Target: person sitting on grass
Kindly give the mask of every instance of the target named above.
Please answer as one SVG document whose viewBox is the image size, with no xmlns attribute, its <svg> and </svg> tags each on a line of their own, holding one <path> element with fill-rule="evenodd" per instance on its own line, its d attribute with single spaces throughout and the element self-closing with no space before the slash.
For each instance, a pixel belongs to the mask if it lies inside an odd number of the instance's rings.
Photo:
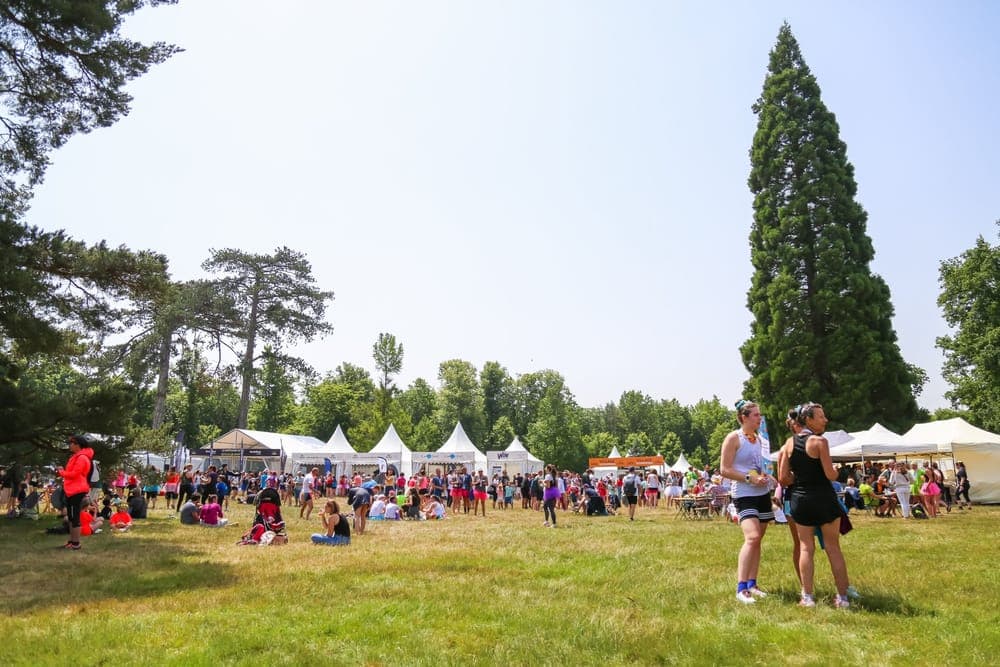
<svg viewBox="0 0 1000 667">
<path fill-rule="evenodd" d="M 390 495 L 386 500 L 384 512 L 384 520 L 393 520 L 393 521 L 401 519 L 401 514 L 399 506 L 396 501 L 396 497 L 394 495 Z"/>
<path fill-rule="evenodd" d="M 411 488 L 407 494 L 407 497 L 403 508 L 405 516 L 408 519 L 420 520 L 424 518 L 421 513 L 421 503 L 417 488 Z M 484 505 L 485 510 L 485 501 L 483 501 Z"/>
<path fill-rule="evenodd" d="M 89 536 L 101 532 L 104 521 L 100 516 L 95 516 L 93 503 L 88 498 L 84 498 L 81 505 L 81 513 L 80 517 L 81 525 L 81 536 Z"/>
<path fill-rule="evenodd" d="M 180 518 L 180 523 L 184 525 L 200 525 L 200 507 L 201 495 L 198 493 L 194 493 L 189 498 L 181 507 L 179 512 Z"/>
<path fill-rule="evenodd" d="M 130 493 L 129 497 L 127 501 L 129 513 L 133 519 L 146 519 L 148 506 L 147 502 L 143 495 L 138 489 L 134 489 Z"/>
<path fill-rule="evenodd" d="M 444 519 L 446 514 L 444 505 L 434 496 L 430 496 L 423 509 L 423 512 L 427 519 L 437 520 Z"/>
<path fill-rule="evenodd" d="M 132 517 L 126 510 L 122 502 L 118 500 L 113 503 L 115 507 L 115 512 L 109 517 L 109 526 L 113 532 L 127 532 L 132 526 Z"/>
<path fill-rule="evenodd" d="M 376 495 L 371 507 L 368 518 L 372 520 L 382 520 L 385 518 L 386 500 L 385 496 L 381 494 Z"/>
<path fill-rule="evenodd" d="M 216 494 L 212 494 L 208 496 L 207 502 L 200 509 L 200 522 L 202 526 L 213 528 L 218 528 L 226 526 L 229 520 L 223 516 L 223 511 L 221 506 L 218 502 L 218 498 Z"/>
<path fill-rule="evenodd" d="M 328 500 L 319 515 L 325 532 L 312 534 L 311 541 L 315 544 L 319 544 L 331 546 L 346 546 L 350 544 L 350 525 L 347 516 L 341 513 L 338 503 L 334 500 Z"/>
</svg>

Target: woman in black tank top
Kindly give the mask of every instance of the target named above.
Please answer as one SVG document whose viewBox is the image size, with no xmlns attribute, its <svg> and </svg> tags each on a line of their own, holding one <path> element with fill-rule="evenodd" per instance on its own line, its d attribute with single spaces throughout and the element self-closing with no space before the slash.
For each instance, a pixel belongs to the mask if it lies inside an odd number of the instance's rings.
<svg viewBox="0 0 1000 667">
<path fill-rule="evenodd" d="M 837 595 L 834 603 L 837 608 L 849 608 L 848 593 L 849 583 L 846 564 L 839 543 L 841 510 L 831 483 L 837 476 L 829 452 L 829 444 L 823 435 L 828 421 L 821 405 L 808 403 L 798 407 L 798 423 L 805 428 L 789 442 L 785 444 L 779 464 L 779 479 L 794 479 L 790 494 L 791 511 L 796 522 L 800 545 L 799 571 L 802 587 L 801 606 L 814 607 L 813 587 L 815 544 L 813 534 L 816 527 L 821 530 L 825 548 L 837 588 Z"/>
</svg>

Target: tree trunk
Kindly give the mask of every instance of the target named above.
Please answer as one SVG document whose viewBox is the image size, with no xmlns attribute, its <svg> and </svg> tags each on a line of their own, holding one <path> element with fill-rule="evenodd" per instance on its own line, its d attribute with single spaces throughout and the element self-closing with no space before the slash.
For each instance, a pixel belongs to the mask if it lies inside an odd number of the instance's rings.
<svg viewBox="0 0 1000 667">
<path fill-rule="evenodd" d="M 171 347 L 173 331 L 169 331 L 164 334 L 160 344 L 158 381 L 151 425 L 153 429 L 159 428 L 165 420 L 166 404 L 170 365 Z"/>
<path fill-rule="evenodd" d="M 250 315 L 247 326 L 247 341 L 246 348 L 241 365 L 242 384 L 238 418 L 236 427 L 243 429 L 247 428 L 251 386 L 253 375 L 253 364 L 259 302 L 257 295 L 252 299 Z"/>
</svg>

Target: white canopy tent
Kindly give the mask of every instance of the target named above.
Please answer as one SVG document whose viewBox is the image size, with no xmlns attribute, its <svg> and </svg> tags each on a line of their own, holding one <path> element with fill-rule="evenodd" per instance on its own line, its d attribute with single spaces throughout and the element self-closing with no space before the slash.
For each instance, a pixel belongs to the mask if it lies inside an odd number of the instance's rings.
<svg viewBox="0 0 1000 667">
<path fill-rule="evenodd" d="M 975 502 L 991 504 L 1000 503 L 1000 435 L 995 434 L 973 426 L 960 417 L 915 425 L 901 438 L 908 443 L 933 443 L 939 453 L 951 453 L 956 460 L 964 462 L 968 471 L 970 482 L 970 496 Z"/>
<path fill-rule="evenodd" d="M 457 465 L 471 466 L 470 473 L 480 470 L 486 472 L 488 468 L 487 456 L 478 449 L 469 438 L 459 421 L 445 443 L 435 452 L 426 454 L 424 459 L 418 459 L 423 465 L 442 465 L 446 466 Z"/>
<path fill-rule="evenodd" d="M 836 430 L 834 431 L 828 431 L 823 434 L 827 439 L 829 447 L 832 449 L 845 443 L 850 441 L 852 438 L 851 434 L 843 430 Z M 768 458 L 773 462 L 777 462 L 783 441 L 780 445 L 772 448 Z M 775 469 L 772 473 L 776 473 Z"/>
<path fill-rule="evenodd" d="M 690 470 L 691 466 L 682 452 L 676 462 L 668 468 L 670 471 L 675 472 L 685 473 Z"/>
<path fill-rule="evenodd" d="M 836 461 L 854 461 L 866 459 L 938 453 L 935 445 L 927 443 L 908 443 L 904 441 L 903 437 L 876 422 L 872 427 L 864 431 L 850 433 L 850 439 L 843 443 L 830 448 L 831 458 Z"/>
<path fill-rule="evenodd" d="M 350 468 L 356 451 L 349 442 L 340 425 L 338 424 L 333 433 L 327 442 L 327 446 L 331 452 L 330 459 L 332 466 L 336 476 L 345 475 Z"/>
<path fill-rule="evenodd" d="M 327 445 L 333 453 L 344 453 L 351 454 L 356 453 L 356 450 L 351 446 L 340 425 L 338 424 L 334 432 L 327 442 Z"/>
<path fill-rule="evenodd" d="M 240 429 L 233 429 L 215 440 L 206 447 L 196 449 L 191 453 L 208 458 L 211 464 L 227 463 L 232 470 L 276 469 L 286 472 L 293 472 L 298 465 L 323 465 L 325 461 L 332 453 L 325 443 L 315 437 Z"/>
<path fill-rule="evenodd" d="M 489 475 L 506 473 L 510 478 L 519 473 L 523 474 L 540 471 L 544 467 L 544 463 L 528 451 L 516 436 L 504 451 L 487 451 L 486 456 Z"/>
<path fill-rule="evenodd" d="M 371 472 L 379 468 L 383 460 L 388 465 L 392 465 L 400 472 L 409 477 L 413 471 L 413 453 L 403 442 L 392 424 L 390 424 L 382 438 L 369 452 L 351 454 L 351 462 L 352 468 L 357 467 L 371 468 Z"/>
</svg>

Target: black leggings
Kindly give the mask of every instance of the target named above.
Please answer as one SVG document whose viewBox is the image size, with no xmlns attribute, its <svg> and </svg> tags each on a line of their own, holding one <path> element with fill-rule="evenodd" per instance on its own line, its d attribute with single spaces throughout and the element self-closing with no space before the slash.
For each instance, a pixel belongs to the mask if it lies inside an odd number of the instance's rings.
<svg viewBox="0 0 1000 667">
<path fill-rule="evenodd" d="M 546 521 L 549 521 L 551 516 L 551 521 L 552 525 L 556 525 L 556 515 L 555 511 L 556 499 L 552 498 L 554 499 L 544 500 L 543 506 L 544 514 Z"/>
<path fill-rule="evenodd" d="M 192 484 L 186 483 L 181 483 L 179 489 L 179 493 L 177 498 L 176 507 L 180 507 L 185 501 L 191 497 L 194 492 L 194 488 Z"/>
<path fill-rule="evenodd" d="M 76 528 L 81 527 L 81 520 L 80 522 L 82 502 L 89 495 L 86 493 L 81 493 L 66 497 L 66 515 L 70 526 Z"/>
<path fill-rule="evenodd" d="M 957 488 L 955 500 L 957 502 L 961 501 L 963 494 L 965 498 L 965 502 L 971 504 L 968 491 L 970 487 L 967 485 L 961 485 Z"/>
</svg>

